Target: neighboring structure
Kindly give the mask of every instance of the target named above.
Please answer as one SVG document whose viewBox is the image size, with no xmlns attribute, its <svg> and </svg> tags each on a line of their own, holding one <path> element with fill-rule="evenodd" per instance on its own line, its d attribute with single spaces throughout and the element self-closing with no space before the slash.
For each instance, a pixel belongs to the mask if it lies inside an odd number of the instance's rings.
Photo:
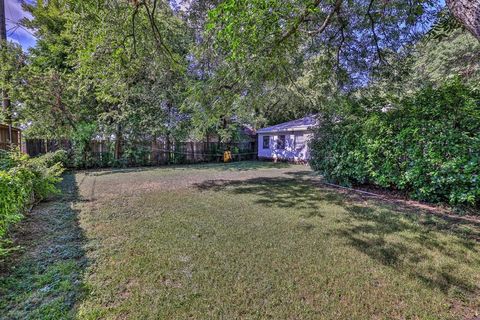
<svg viewBox="0 0 480 320">
<path fill-rule="evenodd" d="M 308 116 L 303 118 L 279 124 L 258 130 L 258 158 L 262 159 L 283 160 L 297 162 L 306 162 L 310 159 L 310 155 L 308 143 L 313 135 L 313 128 L 319 123 L 315 116 Z"/>
<path fill-rule="evenodd" d="M 0 124 L 0 150 L 9 150 L 11 146 L 9 142 L 9 126 L 2 124 Z M 11 128 L 12 132 L 12 143 L 14 147 L 19 146 L 21 146 L 22 142 L 21 137 L 21 130 L 17 128 Z"/>
</svg>

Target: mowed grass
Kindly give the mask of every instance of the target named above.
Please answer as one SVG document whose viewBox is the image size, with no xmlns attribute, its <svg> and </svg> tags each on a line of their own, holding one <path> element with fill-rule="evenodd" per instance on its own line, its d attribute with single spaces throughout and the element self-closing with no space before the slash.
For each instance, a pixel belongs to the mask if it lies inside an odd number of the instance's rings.
<svg viewBox="0 0 480 320">
<path fill-rule="evenodd" d="M 412 208 L 360 198 L 323 187 L 308 167 L 282 164 L 247 162 L 241 164 L 190 166 L 152 169 L 86 172 L 76 173 L 75 178 L 79 191 L 79 200 L 73 203 L 72 212 L 77 212 L 84 239 L 82 247 L 86 261 L 82 279 L 83 297 L 78 299 L 69 316 L 81 319 L 473 319 L 480 314 L 480 223 L 460 218 L 445 218 Z"/>
</svg>

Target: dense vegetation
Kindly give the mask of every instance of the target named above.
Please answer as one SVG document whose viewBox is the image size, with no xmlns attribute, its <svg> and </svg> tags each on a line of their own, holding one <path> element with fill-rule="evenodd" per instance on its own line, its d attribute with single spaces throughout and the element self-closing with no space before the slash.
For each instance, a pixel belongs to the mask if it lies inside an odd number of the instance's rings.
<svg viewBox="0 0 480 320">
<path fill-rule="evenodd" d="M 362 99 L 346 104 L 344 110 L 340 109 L 322 119 L 322 124 L 313 142 L 313 167 L 323 173 L 326 178 L 345 184 L 359 184 L 370 183 L 381 187 L 402 190 L 417 199 L 437 202 L 444 201 L 454 204 L 463 204 L 478 205 L 480 201 L 480 93 L 455 80 L 436 88 L 428 87 L 402 99 L 396 105 L 384 105 L 380 98 Z"/>
<path fill-rule="evenodd" d="M 454 4 L 463 1 L 416 0 L 412 2 L 361 0 L 346 2 L 341 0 L 263 1 L 202 0 L 184 1 L 149 0 L 133 1 L 54 0 L 23 3 L 29 17 L 20 22 L 21 28 L 30 28 L 37 38 L 36 45 L 26 53 L 16 44 L 1 45 L 0 86 L 8 91 L 11 103 L 0 115 L 0 120 L 25 127 L 25 137 L 73 141 L 75 166 L 88 167 L 97 162 L 89 157 L 91 139 L 109 140 L 108 154 L 99 165 L 120 165 L 132 159 L 143 159 L 145 151 L 132 141 L 151 143 L 160 140 L 169 152 L 178 141 L 201 141 L 214 134 L 224 143 L 232 143 L 239 128 L 244 125 L 256 128 L 316 113 L 328 115 L 340 113 L 347 118 L 358 117 L 358 112 L 369 114 L 372 105 L 395 106 L 396 112 L 370 119 L 369 125 L 378 129 L 395 124 L 393 117 L 406 115 L 411 109 L 406 101 L 433 88 L 449 86 L 444 81 L 453 75 L 472 92 L 480 78 L 480 46 L 476 33 Z M 439 200 L 446 196 L 425 197 L 432 192 L 417 191 L 422 199 Z M 383 186 L 400 187 L 396 182 L 370 181 Z M 446 105 L 450 102 L 439 100 L 423 107 L 427 109 L 439 104 Z M 331 176 L 343 177 L 351 176 L 349 172 L 330 172 Z M 452 202 L 473 202 L 459 196 Z M 470 143 L 462 139 L 462 146 Z M 428 167 L 420 172 L 431 172 Z M 435 93 L 429 99 L 438 99 Z"/>
<path fill-rule="evenodd" d="M 0 258 L 6 253 L 5 244 L 8 244 L 8 231 L 10 226 L 21 220 L 25 211 L 35 202 L 43 199 L 52 194 L 57 193 L 56 184 L 61 180 L 60 177 L 63 171 L 62 161 L 65 159 L 65 153 L 61 151 L 54 154 L 47 154 L 41 157 L 35 158 L 31 158 L 19 152 L 2 152 L 0 155 Z"/>
</svg>

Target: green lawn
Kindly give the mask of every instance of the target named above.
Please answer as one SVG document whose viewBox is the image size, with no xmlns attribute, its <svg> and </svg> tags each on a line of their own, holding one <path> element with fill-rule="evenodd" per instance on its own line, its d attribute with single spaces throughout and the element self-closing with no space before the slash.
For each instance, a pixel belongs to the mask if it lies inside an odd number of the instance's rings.
<svg viewBox="0 0 480 320">
<path fill-rule="evenodd" d="M 460 218 L 443 218 L 412 208 L 364 199 L 323 187 L 308 167 L 279 164 L 246 162 L 238 164 L 190 166 L 134 170 L 82 172 L 66 177 L 63 187 L 68 193 L 49 203 L 43 204 L 23 224 L 19 240 L 26 250 L 12 262 L 16 268 L 0 274 L 0 318 L 64 319 L 70 316 L 84 319 L 475 319 L 480 309 L 480 223 Z M 26 237 L 28 228 L 35 228 L 39 237 Z"/>
</svg>

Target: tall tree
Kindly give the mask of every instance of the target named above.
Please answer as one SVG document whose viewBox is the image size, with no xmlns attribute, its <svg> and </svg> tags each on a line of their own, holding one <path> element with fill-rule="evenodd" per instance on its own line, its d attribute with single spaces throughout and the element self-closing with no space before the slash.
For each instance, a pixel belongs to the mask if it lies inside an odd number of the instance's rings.
<svg viewBox="0 0 480 320">
<path fill-rule="evenodd" d="M 4 114 L 4 118 L 8 125 L 8 140 L 10 144 L 12 141 L 12 114 L 10 106 L 10 99 L 9 95 L 8 90 L 4 84 L 2 87 L 2 110 Z M 7 50 L 2 50 L 7 47 L 6 19 L 5 10 L 5 5 L 4 0 L 0 0 L 0 48 L 4 53 Z M 9 75 L 7 72 L 4 79 L 2 79 L 4 83 L 9 82 Z M 5 62 L 2 58 L 2 63 L 6 63 Z"/>
</svg>

